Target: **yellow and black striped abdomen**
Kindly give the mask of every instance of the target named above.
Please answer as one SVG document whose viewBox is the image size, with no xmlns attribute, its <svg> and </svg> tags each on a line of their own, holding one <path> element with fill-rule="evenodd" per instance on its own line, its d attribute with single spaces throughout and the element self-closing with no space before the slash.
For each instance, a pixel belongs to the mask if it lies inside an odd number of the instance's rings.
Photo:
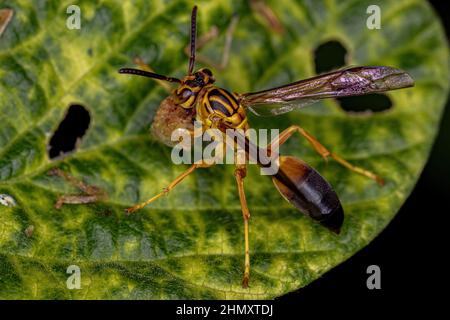
<svg viewBox="0 0 450 320">
<path fill-rule="evenodd" d="M 224 89 L 213 86 L 205 88 L 205 92 L 198 104 L 197 109 L 197 117 L 208 127 L 214 127 L 214 124 L 219 120 L 228 127 L 233 128 L 243 128 L 246 126 L 247 120 L 245 109 L 240 105 L 235 95 Z"/>
</svg>

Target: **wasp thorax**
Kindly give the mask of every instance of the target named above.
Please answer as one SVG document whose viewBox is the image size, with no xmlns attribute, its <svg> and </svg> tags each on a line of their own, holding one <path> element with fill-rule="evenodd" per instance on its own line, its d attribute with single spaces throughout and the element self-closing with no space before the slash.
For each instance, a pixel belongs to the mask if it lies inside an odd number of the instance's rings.
<svg viewBox="0 0 450 320">
<path fill-rule="evenodd" d="M 204 87 L 215 82 L 215 79 L 210 70 L 206 68 L 203 68 L 194 73 L 183 78 L 179 87 L 175 90 L 175 94 L 177 98 L 177 104 L 187 109 L 194 107 L 196 101 L 197 95 L 203 87 Z"/>
</svg>

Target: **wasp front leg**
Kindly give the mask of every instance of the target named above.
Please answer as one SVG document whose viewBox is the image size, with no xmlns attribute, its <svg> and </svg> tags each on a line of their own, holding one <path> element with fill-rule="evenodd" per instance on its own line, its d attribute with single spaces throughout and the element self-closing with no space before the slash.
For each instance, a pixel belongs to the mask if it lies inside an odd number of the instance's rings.
<svg viewBox="0 0 450 320">
<path fill-rule="evenodd" d="M 247 204 L 244 188 L 244 179 L 246 176 L 246 165 L 244 164 L 241 165 L 237 164 L 234 174 L 236 179 L 238 190 L 241 207 L 243 216 L 244 224 L 244 237 L 245 251 L 244 270 L 244 274 L 242 284 L 243 289 L 248 287 L 250 273 L 250 266 L 249 243 L 249 223 L 250 213 Z"/>
<path fill-rule="evenodd" d="M 198 168 L 206 168 L 212 166 L 212 164 L 207 164 L 204 162 L 200 162 L 202 163 L 197 163 L 192 165 L 184 172 L 175 179 L 161 192 L 149 199 L 132 207 L 128 208 L 125 210 L 127 214 L 130 214 L 135 212 L 141 209 L 163 196 L 170 192 L 173 188 L 181 182 L 188 176 Z"/>
<path fill-rule="evenodd" d="M 294 125 L 284 130 L 278 137 L 279 141 L 278 143 L 280 146 L 284 143 L 296 132 L 297 132 L 307 140 L 318 154 L 319 154 L 326 160 L 330 157 L 337 162 L 349 170 L 359 174 L 367 177 L 375 181 L 380 185 L 384 185 L 385 183 L 383 179 L 377 175 L 370 171 L 360 167 L 354 165 L 350 163 L 338 155 L 331 152 L 326 148 L 314 137 L 310 134 L 304 129 L 299 126 Z M 272 141 L 271 145 L 274 143 Z M 270 144 L 268 148 L 270 149 Z"/>
</svg>

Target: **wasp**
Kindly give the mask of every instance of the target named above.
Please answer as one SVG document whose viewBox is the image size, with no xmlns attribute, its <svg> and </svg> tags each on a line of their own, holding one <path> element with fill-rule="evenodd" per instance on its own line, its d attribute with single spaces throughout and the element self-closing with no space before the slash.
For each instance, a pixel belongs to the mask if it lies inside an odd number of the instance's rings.
<svg viewBox="0 0 450 320">
<path fill-rule="evenodd" d="M 166 99 L 161 102 L 151 126 L 151 133 L 165 145 L 174 146 L 170 138 L 173 130 L 178 129 L 192 130 L 194 120 L 199 121 L 205 129 L 218 129 L 225 135 L 227 129 L 241 129 L 245 132 L 250 128 L 247 115 L 248 109 L 257 115 L 277 115 L 307 106 L 321 99 L 359 95 L 381 92 L 414 86 L 414 82 L 410 75 L 400 69 L 384 66 L 362 66 L 343 69 L 285 85 L 257 92 L 243 93 L 235 93 L 214 85 L 215 78 L 211 70 L 205 67 L 194 72 L 196 56 L 196 43 L 197 33 L 196 28 L 197 8 L 195 5 L 191 14 L 190 37 L 190 54 L 187 75 L 181 79 L 158 74 L 148 70 L 131 68 L 121 68 L 118 73 L 142 76 L 173 83 L 177 86 Z M 334 233 L 339 234 L 344 218 L 344 213 L 340 200 L 330 184 L 314 169 L 303 161 L 291 156 L 279 156 L 278 163 L 279 167 L 277 172 L 270 176 L 276 188 L 282 196 L 296 208 Z M 302 127 L 294 125 L 281 132 L 278 138 L 279 145 L 285 143 L 294 133 L 298 133 L 307 140 L 317 153 L 326 159 L 330 158 L 350 170 L 374 180 L 381 185 L 385 184 L 383 179 L 370 171 L 353 165 L 338 155 L 330 151 Z M 246 164 L 235 164 L 234 172 L 243 216 L 245 256 L 242 286 L 248 288 L 250 274 L 249 227 L 250 214 L 244 190 L 244 180 L 246 176 Z M 183 173 L 174 180 L 160 193 L 141 203 L 125 210 L 129 214 L 141 209 L 166 194 L 198 168 L 204 168 L 212 165 L 202 161 L 193 164 Z M 260 150 L 244 133 L 242 137 L 246 150 Z M 264 166 L 263 161 L 255 159 L 260 166 Z M 271 142 L 266 149 L 271 150 Z"/>
</svg>

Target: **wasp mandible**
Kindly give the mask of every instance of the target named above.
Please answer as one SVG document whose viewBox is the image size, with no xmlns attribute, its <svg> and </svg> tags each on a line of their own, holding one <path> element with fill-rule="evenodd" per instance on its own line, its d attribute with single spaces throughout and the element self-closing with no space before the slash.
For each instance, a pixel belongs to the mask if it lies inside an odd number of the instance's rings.
<svg viewBox="0 0 450 320">
<path fill-rule="evenodd" d="M 225 135 L 227 129 L 243 129 L 244 133 L 249 127 L 247 109 L 258 115 L 267 114 L 276 115 L 304 107 L 321 99 L 360 95 L 380 92 L 414 86 L 414 82 L 410 75 L 399 69 L 383 66 L 371 66 L 353 67 L 332 72 L 263 91 L 247 93 L 235 93 L 214 85 L 215 79 L 211 71 L 205 67 L 194 72 L 196 52 L 196 28 L 197 6 L 192 9 L 190 32 L 190 55 L 187 75 L 181 79 L 162 75 L 145 70 L 130 68 L 121 68 L 119 73 L 137 75 L 170 82 L 177 85 L 170 95 L 162 102 L 155 116 L 151 129 L 155 137 L 167 145 L 174 145 L 170 139 L 172 131 L 180 128 L 192 131 L 194 119 L 201 122 L 204 129 L 217 128 Z M 344 218 L 343 208 L 337 195 L 328 182 L 314 169 L 303 161 L 291 156 L 279 156 L 279 170 L 271 178 L 276 188 L 284 198 L 296 208 L 333 232 L 339 234 Z M 338 155 L 331 152 L 302 127 L 295 125 L 284 130 L 279 136 L 278 145 L 285 143 L 294 133 L 298 133 L 307 140 L 317 153 L 326 159 L 330 158 L 352 171 L 367 177 L 383 186 L 384 180 L 368 170 L 353 165 Z M 246 175 L 246 164 L 236 164 L 234 173 L 237 185 L 244 223 L 245 255 L 244 274 L 242 284 L 244 288 L 248 287 L 250 272 L 249 237 L 249 221 L 250 215 L 244 190 L 244 179 Z M 196 169 L 211 166 L 203 161 L 192 165 L 172 182 L 160 193 L 145 201 L 125 210 L 129 214 L 143 208 L 170 191 Z M 245 144 L 245 150 L 258 150 L 259 146 L 254 145 L 245 134 L 241 137 Z M 257 159 L 257 164 L 262 165 L 261 159 Z M 267 148 L 272 148 L 270 143 Z"/>
</svg>

